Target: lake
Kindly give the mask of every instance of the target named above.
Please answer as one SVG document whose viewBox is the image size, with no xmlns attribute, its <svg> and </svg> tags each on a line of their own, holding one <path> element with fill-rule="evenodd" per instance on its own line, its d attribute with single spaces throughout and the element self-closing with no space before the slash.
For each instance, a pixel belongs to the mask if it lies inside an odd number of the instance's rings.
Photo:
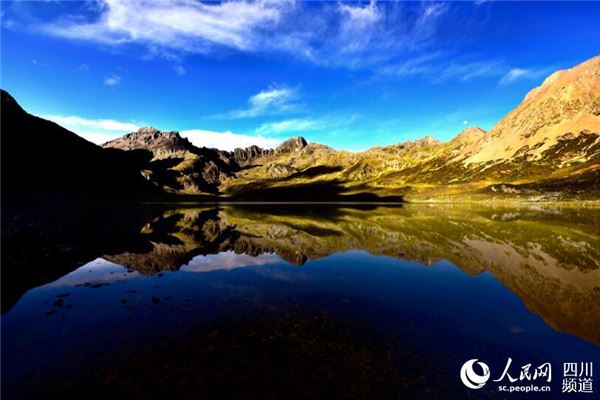
<svg viewBox="0 0 600 400">
<path fill-rule="evenodd" d="M 519 398 L 527 394 L 502 392 L 499 386 L 532 385 L 551 387 L 538 398 L 561 397 L 565 362 L 592 363 L 595 377 L 600 363 L 600 216 L 599 209 L 532 205 L 513 206 L 449 205 L 360 206 L 319 204 L 198 206 L 145 204 L 137 206 L 70 206 L 4 210 L 2 254 L 2 397 L 26 399 L 76 396 L 80 398 L 388 398 Z M 461 379 L 461 367 L 474 358 L 488 365 L 492 375 L 479 390 L 468 388 Z M 520 375 L 527 363 L 532 372 L 548 362 L 552 367 L 552 377 Z M 508 372 L 515 380 L 499 379 L 510 357 Z M 474 380 L 486 370 L 476 369 Z"/>
</svg>

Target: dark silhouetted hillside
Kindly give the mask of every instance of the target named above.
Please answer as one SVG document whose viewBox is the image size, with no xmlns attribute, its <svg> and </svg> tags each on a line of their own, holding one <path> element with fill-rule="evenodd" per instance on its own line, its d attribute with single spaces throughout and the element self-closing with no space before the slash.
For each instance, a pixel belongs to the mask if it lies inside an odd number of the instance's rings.
<svg viewBox="0 0 600 400">
<path fill-rule="evenodd" d="M 3 199 L 10 199 L 18 195 L 42 193 L 124 195 L 141 195 L 158 191 L 142 175 L 141 171 L 150 161 L 152 154 L 146 151 L 135 151 L 129 152 L 113 149 L 104 149 L 78 136 L 74 133 L 52 122 L 31 115 L 24 111 L 10 94 L 2 89 L 1 96 L 1 145 L 2 195 Z"/>
</svg>

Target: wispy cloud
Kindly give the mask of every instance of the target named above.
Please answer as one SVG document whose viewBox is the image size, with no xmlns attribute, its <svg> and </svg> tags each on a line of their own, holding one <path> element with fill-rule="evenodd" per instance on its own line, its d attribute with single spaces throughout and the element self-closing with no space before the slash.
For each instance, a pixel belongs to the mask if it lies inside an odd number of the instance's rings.
<svg viewBox="0 0 600 400">
<path fill-rule="evenodd" d="M 210 131 L 206 130 L 195 129 L 193 130 L 180 131 L 180 135 L 189 139 L 195 146 L 202 147 L 215 148 L 223 150 L 231 151 L 237 148 L 244 148 L 252 145 L 256 145 L 263 148 L 272 148 L 278 145 L 281 141 L 277 139 L 270 138 L 266 138 L 262 136 L 258 136 L 239 134 L 234 133 L 229 131 L 221 132 Z"/>
<path fill-rule="evenodd" d="M 434 41 L 439 32 L 440 23 L 450 9 L 448 5 L 440 3 L 423 3 L 379 2 L 372 1 L 367 5 L 356 3 L 339 2 L 332 12 L 320 11 L 324 16 L 314 19 L 322 23 L 314 22 L 307 26 L 314 35 L 310 42 L 302 43 L 305 57 L 320 65 L 358 69 L 378 70 L 384 67 L 413 59 L 431 51 L 430 46 Z M 313 40 L 327 36 L 327 40 Z"/>
<path fill-rule="evenodd" d="M 206 54 L 231 50 L 256 53 L 277 52 L 326 66 L 357 68 L 376 68 L 410 52 L 423 50 L 440 32 L 440 22 L 450 10 L 450 6 L 443 3 L 404 3 L 371 1 L 371 3 L 327 2 L 317 5 L 290 0 L 274 1 L 261 0 L 251 1 L 230 1 L 207 3 L 194 0 L 157 1 L 99 0 L 95 15 L 74 15 L 38 25 L 35 30 L 51 35 L 73 40 L 94 42 L 109 46 L 142 45 L 154 54 L 172 56 L 173 52 Z M 440 36 L 447 37 L 450 32 L 442 32 Z"/>
<path fill-rule="evenodd" d="M 442 56 L 442 52 L 433 52 L 431 53 L 424 54 L 405 60 L 385 65 L 377 69 L 377 74 L 380 76 L 388 76 L 401 78 L 414 76 L 417 75 L 428 75 L 433 74 L 439 71 L 437 65 Z"/>
<path fill-rule="evenodd" d="M 187 72 L 185 68 L 183 66 L 179 65 L 176 65 L 172 68 L 174 68 L 174 70 L 177 74 L 182 76 L 186 74 Z"/>
<path fill-rule="evenodd" d="M 119 75 L 113 74 L 104 78 L 104 84 L 107 86 L 111 87 L 115 86 L 119 84 L 121 80 L 121 78 Z"/>
<path fill-rule="evenodd" d="M 467 82 L 482 78 L 499 79 L 499 85 L 506 85 L 521 79 L 536 79 L 550 73 L 554 69 L 549 67 L 536 67 L 520 68 L 512 67 L 507 63 L 499 59 L 485 60 L 473 60 L 456 58 L 450 59 L 442 51 L 429 54 L 425 54 L 403 62 L 384 66 L 377 71 L 377 76 L 400 78 L 418 76 L 426 77 L 430 82 L 438 84 L 450 81 Z"/>
<path fill-rule="evenodd" d="M 297 133 L 305 134 L 317 131 L 321 131 L 332 130 L 351 125 L 361 118 L 359 114 L 353 114 L 349 116 L 327 116 L 316 118 L 307 118 L 289 119 L 261 124 L 255 131 L 257 134 L 266 135 L 273 135 Z"/>
<path fill-rule="evenodd" d="M 533 77 L 532 71 L 522 74 L 510 71 L 514 66 L 496 59 L 455 60 L 444 52 L 454 40 L 464 40 L 464 32 L 476 30 L 485 22 L 474 16 L 466 18 L 460 7 L 448 2 L 324 2 L 317 4 L 292 0 L 271 1 L 265 0 L 206 2 L 194 0 L 138 0 L 99 0 L 91 13 L 89 6 L 84 13 L 68 15 L 55 20 L 37 23 L 31 29 L 42 33 L 72 40 L 95 42 L 110 47 L 139 46 L 152 55 L 180 61 L 186 54 L 227 55 L 235 52 L 282 55 L 325 67 L 369 70 L 387 78 L 428 77 L 434 84 L 451 80 L 467 82 L 477 79 L 496 77 L 506 84 L 525 77 Z M 249 108 L 246 113 L 241 109 L 238 117 L 247 117 L 258 111 Z M 175 72 L 184 75 L 185 69 L 176 63 Z M 449 29 L 456 24 L 458 15 L 462 30 Z M 119 84 L 119 79 L 108 79 L 107 84 Z"/>
<path fill-rule="evenodd" d="M 12 19 L 10 19 L 6 17 L 6 13 L 4 10 L 0 10 L 0 26 L 1 28 L 13 31 L 16 30 L 17 25 L 18 25 L 16 21 Z"/>
<path fill-rule="evenodd" d="M 500 84 L 506 84 L 514 81 L 526 75 L 527 74 L 527 70 L 522 68 L 514 68 L 510 70 L 503 76 L 503 77 L 500 82 Z"/>
<path fill-rule="evenodd" d="M 32 60 L 31 58 L 31 63 L 34 65 L 45 68 L 49 67 L 49 65 L 34 58 Z"/>
<path fill-rule="evenodd" d="M 380 23 L 384 15 L 382 11 L 377 6 L 373 0 L 368 6 L 359 6 L 341 3 L 339 5 L 339 11 L 342 16 L 338 36 L 336 41 L 341 44 L 340 53 L 354 53 L 363 51 L 369 44 L 375 31 L 375 27 Z"/>
<path fill-rule="evenodd" d="M 452 62 L 448 65 L 444 67 L 440 74 L 434 79 L 434 82 L 444 82 L 450 80 L 456 80 L 464 82 L 470 81 L 476 78 L 486 78 L 499 76 L 503 74 L 506 68 L 502 62 L 495 60 L 491 60 L 487 61 L 477 61 L 461 63 L 459 62 Z"/>
<path fill-rule="evenodd" d="M 138 43 L 149 46 L 180 50 L 195 53 L 206 53 L 220 46 L 250 51 L 256 48 L 261 29 L 278 22 L 283 12 L 293 4 L 288 1 L 277 2 L 263 1 L 250 2 L 228 1 L 221 3 L 204 3 L 193 0 L 158 1 L 146 0 L 136 1 L 122 0 L 99 0 L 99 14 L 91 21 L 86 21 L 77 15 L 70 19 L 47 24 L 41 28 L 45 33 L 70 39 L 91 41 L 112 45 L 120 45 L 130 43 Z"/>
<path fill-rule="evenodd" d="M 113 139 L 126 133 L 136 131 L 141 127 L 136 124 L 128 122 L 123 122 L 111 119 L 89 119 L 77 116 L 49 115 L 44 115 L 41 117 L 50 120 L 96 144 L 101 144 Z"/>
<path fill-rule="evenodd" d="M 88 119 L 76 116 L 45 115 L 47 116 L 43 117 L 57 123 L 68 128 L 73 127 L 89 129 L 98 129 L 106 131 L 131 132 L 139 129 L 139 126 L 135 124 L 127 122 L 122 122 L 111 119 Z"/>
<path fill-rule="evenodd" d="M 302 132 L 311 129 L 319 128 L 322 124 L 319 120 L 303 119 L 290 119 L 274 122 L 264 123 L 259 126 L 256 130 L 257 133 L 268 135 L 295 132 Z"/>
<path fill-rule="evenodd" d="M 83 64 L 79 64 L 74 70 L 77 72 L 86 72 L 90 71 L 90 66 L 86 64 L 82 63 Z"/>
<path fill-rule="evenodd" d="M 499 81 L 499 85 L 507 85 L 513 83 L 518 80 L 525 79 L 537 79 L 544 76 L 548 75 L 552 70 L 551 68 L 513 68 L 506 72 Z"/>
<path fill-rule="evenodd" d="M 248 100 L 247 108 L 233 110 L 226 113 L 213 116 L 213 118 L 221 119 L 230 118 L 238 119 L 239 118 L 252 118 L 262 116 L 278 115 L 296 113 L 303 110 L 303 106 L 297 102 L 299 95 L 297 89 L 283 86 L 279 87 L 271 87 L 258 93 L 253 95 Z"/>
</svg>

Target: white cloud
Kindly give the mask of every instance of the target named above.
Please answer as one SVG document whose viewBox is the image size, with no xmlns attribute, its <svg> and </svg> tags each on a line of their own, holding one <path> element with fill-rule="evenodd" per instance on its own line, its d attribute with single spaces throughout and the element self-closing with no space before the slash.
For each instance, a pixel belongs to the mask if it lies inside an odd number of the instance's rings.
<svg viewBox="0 0 600 400">
<path fill-rule="evenodd" d="M 527 74 L 527 70 L 520 68 L 514 68 L 510 70 L 503 76 L 503 77 L 500 82 L 500 84 L 507 84 L 512 82 Z"/>
<path fill-rule="evenodd" d="M 424 23 L 432 20 L 438 17 L 447 12 L 447 5 L 442 3 L 430 3 L 432 4 L 427 4 L 421 17 Z"/>
<path fill-rule="evenodd" d="M 504 85 L 512 83 L 520 79 L 535 79 L 546 75 L 551 72 L 553 68 L 514 68 L 501 60 L 481 60 L 473 61 L 461 59 L 445 60 L 443 52 L 437 52 L 416 57 L 401 63 L 384 66 L 377 71 L 380 77 L 390 76 L 396 77 L 424 76 L 429 78 L 432 83 L 443 83 L 449 81 L 469 82 L 481 78 L 500 78 L 499 84 Z"/>
<path fill-rule="evenodd" d="M 265 123 L 261 124 L 256 130 L 257 133 L 266 135 L 273 134 L 277 134 L 291 132 L 300 132 L 305 131 L 311 129 L 319 128 L 322 124 L 320 121 L 307 119 L 292 119 L 280 121 Z"/>
<path fill-rule="evenodd" d="M 298 95 L 297 90 L 289 87 L 272 87 L 254 95 L 249 98 L 247 108 L 235 110 L 214 116 L 214 118 L 224 119 L 229 118 L 250 118 L 271 115 L 278 115 L 298 112 L 302 110 L 302 106 L 296 102 Z"/>
<path fill-rule="evenodd" d="M 370 25 L 380 20 L 382 16 L 380 9 L 377 6 L 375 1 L 371 1 L 368 6 L 354 6 L 347 4 L 339 3 L 339 9 L 342 13 L 347 14 L 348 20 L 346 20 L 341 30 L 362 28 Z"/>
<path fill-rule="evenodd" d="M 174 68 L 175 72 L 179 75 L 185 75 L 187 72 L 183 66 L 179 65 L 175 65 Z"/>
<path fill-rule="evenodd" d="M 6 12 L 4 10 L 0 10 L 0 27 L 7 30 L 16 31 L 18 25 L 16 21 L 12 19 L 8 19 L 6 16 Z"/>
<path fill-rule="evenodd" d="M 75 116 L 47 115 L 43 117 L 70 129 L 70 127 L 76 128 L 97 129 L 104 131 L 131 132 L 139 129 L 139 126 L 135 124 L 126 122 L 122 122 L 110 119 L 86 119 L 81 117 Z"/>
<path fill-rule="evenodd" d="M 476 61 L 463 63 L 457 62 L 453 62 L 448 65 L 434 78 L 434 82 L 444 82 L 453 79 L 463 82 L 471 81 L 476 78 L 486 78 L 498 76 L 503 74 L 506 68 L 502 62 L 495 60 L 490 60 L 488 61 Z"/>
<path fill-rule="evenodd" d="M 229 131 L 220 132 L 195 129 L 193 130 L 180 131 L 180 135 L 189 139 L 195 146 L 200 147 L 216 148 L 223 150 L 231 151 L 237 148 L 244 148 L 252 145 L 256 145 L 263 148 L 272 148 L 280 144 L 280 140 L 271 138 L 267 138 L 260 136 L 256 136 L 237 134 Z"/>
<path fill-rule="evenodd" d="M 67 129 L 76 133 L 87 140 L 97 144 L 101 144 L 127 133 L 136 131 L 141 127 L 136 124 L 127 122 L 122 122 L 110 119 L 88 119 L 77 116 L 47 115 L 43 115 L 42 117 L 58 124 Z"/>
<path fill-rule="evenodd" d="M 502 85 L 507 85 L 521 79 L 536 79 L 542 77 L 546 75 L 550 72 L 550 68 L 512 68 L 500 79 L 499 84 Z"/>
<path fill-rule="evenodd" d="M 383 16 L 383 12 L 379 9 L 373 0 L 368 6 L 354 6 L 342 3 L 339 4 L 339 11 L 342 15 L 337 42 L 342 45 L 340 49 L 341 53 L 351 53 L 362 52 L 370 43 L 375 32 L 375 26 L 379 23 Z"/>
<path fill-rule="evenodd" d="M 76 72 L 86 72 L 90 71 L 90 66 L 86 64 L 82 63 L 83 64 L 79 64 L 75 69 Z"/>
<path fill-rule="evenodd" d="M 289 119 L 280 121 L 264 123 L 259 126 L 255 131 L 257 134 L 264 135 L 273 135 L 289 133 L 310 133 L 307 131 L 318 131 L 329 130 L 350 125 L 360 118 L 360 114 L 351 114 L 353 115 L 343 117 L 337 116 L 328 116 L 312 119 Z"/>
<path fill-rule="evenodd" d="M 213 4 L 192 0 L 142 0 L 138 1 L 120 0 L 100 0 L 100 13 L 94 22 L 84 22 L 80 18 L 69 21 L 61 21 L 43 26 L 43 31 L 53 35 L 76 40 L 85 40 L 114 45 L 130 43 L 140 43 L 150 46 L 176 49 L 196 53 L 206 53 L 216 46 L 223 46 L 243 50 L 253 50 L 257 44 L 256 37 L 260 29 L 278 22 L 284 9 L 292 2 L 274 2 L 268 1 L 246 2 L 231 1 Z"/>
<path fill-rule="evenodd" d="M 439 52 L 424 54 L 404 61 L 390 64 L 382 67 L 377 70 L 377 73 L 382 76 L 405 77 L 420 75 L 431 74 L 438 69 L 434 67 L 434 63 L 443 55 Z"/>
<path fill-rule="evenodd" d="M 54 122 L 84 138 L 89 141 L 99 145 L 128 133 L 138 131 L 141 126 L 135 123 L 123 122 L 111 119 L 88 119 L 77 116 L 47 115 L 43 115 L 40 117 Z M 188 138 L 195 146 L 202 147 L 216 148 L 230 151 L 236 148 L 242 148 L 255 145 L 265 148 L 272 148 L 280 144 L 281 140 L 270 138 L 266 138 L 259 134 L 255 136 L 251 135 L 237 134 L 229 131 L 221 132 L 197 129 L 180 131 L 180 136 Z"/>
<path fill-rule="evenodd" d="M 121 134 L 107 133 L 103 133 L 86 131 L 78 131 L 77 134 L 90 142 L 100 145 L 115 139 L 121 136 Z M 128 133 L 127 131 L 123 133 Z"/>
<path fill-rule="evenodd" d="M 463 122 L 463 125 L 467 125 L 468 124 L 468 120 L 463 120 L 462 124 Z"/>
<path fill-rule="evenodd" d="M 104 78 L 104 84 L 107 86 L 111 87 L 115 86 L 120 83 L 121 79 L 122 78 L 118 75 L 114 74 Z"/>
<path fill-rule="evenodd" d="M 95 17 L 75 15 L 38 26 L 34 29 L 44 33 L 73 40 L 90 41 L 112 46 L 132 44 L 142 45 L 152 53 L 172 56 L 174 52 L 206 54 L 230 50 L 245 52 L 279 52 L 322 65 L 355 68 L 376 68 L 412 51 L 422 51 L 438 34 L 439 21 L 450 11 L 449 5 L 437 3 L 408 4 L 387 2 L 382 4 L 372 1 L 368 4 L 325 2 L 316 6 L 293 0 L 272 1 L 268 0 L 244 1 L 228 1 L 210 3 L 193 0 L 99 0 Z"/>
<path fill-rule="evenodd" d="M 115 47 L 135 44 L 141 46 L 154 56 L 160 56 L 179 61 L 184 54 L 226 55 L 232 52 L 279 54 L 314 63 L 322 66 L 372 70 L 380 76 L 396 77 L 425 76 L 435 83 L 456 80 L 464 82 L 482 78 L 496 77 L 506 84 L 522 78 L 533 77 L 532 70 L 520 75 L 517 68 L 511 73 L 509 64 L 498 60 L 453 60 L 441 51 L 455 39 L 461 40 L 464 31 L 477 31 L 485 21 L 475 17 L 466 18 L 461 14 L 461 30 L 449 30 L 448 25 L 457 9 L 453 4 L 442 2 L 325 2 L 317 4 L 292 0 L 261 0 L 206 2 L 194 0 L 98 0 L 94 15 L 75 15 L 30 27 L 39 32 L 72 40 L 89 41 Z M 253 108 L 249 104 L 249 108 L 220 116 L 238 118 L 264 114 L 259 107 Z M 186 70 L 178 64 L 174 68 L 177 73 L 184 74 Z M 117 84 L 120 80 L 109 77 L 106 84 Z"/>
<path fill-rule="evenodd" d="M 30 60 L 32 64 L 37 66 L 46 68 L 50 66 L 49 65 L 34 58 Z"/>
<path fill-rule="evenodd" d="M 319 30 L 317 24 L 311 24 L 311 29 L 317 29 L 313 38 L 327 37 L 327 40 L 318 40 L 316 46 L 311 42 L 306 44 L 312 56 L 311 60 L 322 65 L 338 67 L 339 66 L 355 69 L 367 69 L 376 70 L 417 58 L 425 53 L 434 40 L 438 31 L 439 22 L 449 10 L 449 6 L 442 4 L 387 2 L 379 2 L 371 1 L 368 5 L 339 2 L 336 14 L 321 22 L 329 28 Z"/>
</svg>

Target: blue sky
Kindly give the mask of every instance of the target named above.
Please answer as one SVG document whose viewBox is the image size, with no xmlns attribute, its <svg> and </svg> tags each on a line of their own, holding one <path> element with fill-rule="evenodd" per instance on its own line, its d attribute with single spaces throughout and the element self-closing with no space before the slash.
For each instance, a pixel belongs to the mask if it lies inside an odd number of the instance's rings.
<svg viewBox="0 0 600 400">
<path fill-rule="evenodd" d="M 428 135 L 447 141 L 468 125 L 488 129 L 521 101 L 525 94 L 555 70 L 570 67 L 600 53 L 600 2 L 299 2 L 295 1 L 199 2 L 194 0 L 154 1 L 109 0 L 88 2 L 22 1 L 1 3 L 1 83 L 27 111 L 53 120 L 97 143 L 149 124 L 163 130 L 177 130 L 197 144 L 229 149 L 254 143 L 271 147 L 286 138 L 299 135 L 340 149 L 355 150 L 412 140 Z"/>
</svg>

